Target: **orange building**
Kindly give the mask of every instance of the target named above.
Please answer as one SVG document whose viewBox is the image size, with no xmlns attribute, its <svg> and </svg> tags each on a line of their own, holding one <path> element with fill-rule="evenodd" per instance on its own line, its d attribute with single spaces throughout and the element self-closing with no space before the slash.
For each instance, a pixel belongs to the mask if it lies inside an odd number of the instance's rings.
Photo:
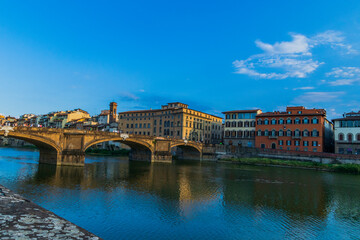
<svg viewBox="0 0 360 240">
<path fill-rule="evenodd" d="M 258 148 L 279 149 L 301 151 L 326 152 L 333 152 L 333 124 L 326 119 L 326 111 L 323 109 L 307 109 L 301 106 L 299 107 L 287 107 L 286 112 L 278 112 L 280 111 L 262 113 L 256 116 L 256 127 L 255 146 Z"/>
</svg>

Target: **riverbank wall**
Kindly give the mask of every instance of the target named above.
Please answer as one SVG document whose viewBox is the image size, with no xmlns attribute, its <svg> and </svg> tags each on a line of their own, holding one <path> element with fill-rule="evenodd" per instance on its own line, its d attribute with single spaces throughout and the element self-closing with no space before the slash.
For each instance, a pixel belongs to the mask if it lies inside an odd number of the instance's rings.
<svg viewBox="0 0 360 240">
<path fill-rule="evenodd" d="M 203 160 L 214 161 L 225 159 L 238 158 L 267 158 L 274 159 L 293 160 L 300 161 L 321 163 L 326 164 L 360 164 L 360 155 L 349 155 L 329 153 L 315 152 L 311 152 L 291 151 L 283 150 L 263 149 L 234 146 L 217 145 L 215 146 L 204 147 L 203 152 Z"/>
<path fill-rule="evenodd" d="M 43 208 L 15 193 L 1 185 L 0 186 L 0 239 L 79 239 L 98 240 L 100 238 L 93 234 Z"/>
</svg>

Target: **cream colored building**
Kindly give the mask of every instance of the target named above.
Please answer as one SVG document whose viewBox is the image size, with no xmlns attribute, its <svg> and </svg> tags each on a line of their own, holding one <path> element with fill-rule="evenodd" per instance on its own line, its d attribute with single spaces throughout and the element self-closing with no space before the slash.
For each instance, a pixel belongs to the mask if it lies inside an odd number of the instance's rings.
<svg viewBox="0 0 360 240">
<path fill-rule="evenodd" d="M 90 117 L 89 113 L 83 110 L 79 109 L 77 109 L 70 111 L 66 111 L 58 112 L 53 115 L 55 116 L 51 118 L 49 127 L 61 128 L 64 128 L 66 123 L 69 122 L 81 119 L 90 119 Z"/>
<path fill-rule="evenodd" d="M 119 130 L 125 133 L 152 136 L 176 138 L 203 142 L 209 144 L 220 143 L 221 139 L 221 132 L 222 118 L 216 116 L 191 109 L 188 108 L 188 105 L 178 102 L 164 104 L 161 109 L 120 112 L 119 115 Z"/>
</svg>

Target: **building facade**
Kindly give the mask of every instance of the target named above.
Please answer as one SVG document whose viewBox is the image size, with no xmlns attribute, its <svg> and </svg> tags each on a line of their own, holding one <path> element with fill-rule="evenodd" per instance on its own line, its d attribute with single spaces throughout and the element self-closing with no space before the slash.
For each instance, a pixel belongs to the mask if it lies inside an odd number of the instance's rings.
<svg viewBox="0 0 360 240">
<path fill-rule="evenodd" d="M 255 145 L 257 148 L 280 149 L 287 150 L 302 151 L 325 152 L 333 152 L 333 124 L 326 119 L 326 111 L 323 109 L 307 109 L 301 106 L 299 107 L 287 107 L 285 112 L 278 112 L 280 111 L 262 113 L 256 116 L 256 130 Z"/>
<path fill-rule="evenodd" d="M 360 111 L 356 112 L 344 113 L 343 118 L 333 119 L 334 126 L 335 138 L 335 153 L 342 154 L 360 154 Z"/>
<path fill-rule="evenodd" d="M 255 110 L 239 110 L 223 112 L 225 115 L 224 138 L 224 145 L 235 145 L 245 147 L 255 147 L 255 134 L 256 116 L 262 112 L 259 108 Z"/>
<path fill-rule="evenodd" d="M 125 133 L 143 135 L 163 137 L 170 137 L 202 142 L 210 144 L 220 143 L 221 139 L 221 132 L 222 118 L 216 116 L 191 109 L 188 108 L 188 105 L 178 102 L 174 102 L 162 106 L 161 109 L 120 112 L 119 115 L 119 130 Z"/>
</svg>

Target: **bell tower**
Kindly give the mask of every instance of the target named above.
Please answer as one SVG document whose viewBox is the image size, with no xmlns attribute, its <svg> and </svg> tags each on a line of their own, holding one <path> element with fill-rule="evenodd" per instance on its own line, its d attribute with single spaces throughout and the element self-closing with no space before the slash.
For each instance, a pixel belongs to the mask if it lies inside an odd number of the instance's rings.
<svg viewBox="0 0 360 240">
<path fill-rule="evenodd" d="M 111 102 L 110 104 L 110 108 L 109 119 L 110 117 L 109 122 L 110 123 L 112 123 L 117 121 L 117 103 L 115 102 Z"/>
</svg>

